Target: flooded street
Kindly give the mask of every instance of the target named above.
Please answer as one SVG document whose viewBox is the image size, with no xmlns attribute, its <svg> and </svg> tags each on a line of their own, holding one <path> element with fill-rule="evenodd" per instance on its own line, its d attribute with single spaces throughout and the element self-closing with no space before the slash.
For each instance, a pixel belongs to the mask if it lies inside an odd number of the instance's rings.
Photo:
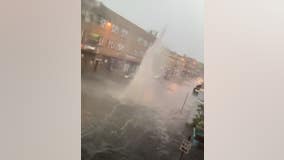
<svg viewBox="0 0 284 160">
<path fill-rule="evenodd" d="M 145 88 L 143 96 L 139 97 L 141 103 L 138 103 L 130 98 L 125 97 L 124 93 L 129 83 L 123 82 L 97 75 L 88 76 L 82 77 L 82 159 L 87 160 L 171 160 L 179 158 L 180 152 L 178 148 L 184 138 L 191 134 L 191 130 L 186 124 L 196 103 L 196 99 L 191 95 L 182 112 L 180 110 L 185 98 L 187 92 L 192 91 L 193 87 L 189 82 L 182 85 L 160 79 L 152 79 L 153 87 Z M 198 160 L 204 159 L 203 153 L 202 149 L 193 147 L 189 154 L 185 156 L 185 159 Z"/>
<path fill-rule="evenodd" d="M 143 9 L 142 15 L 149 26 L 145 28 L 133 22 L 127 17 L 136 13 L 132 11 L 124 16 L 112 9 L 114 2 L 104 2 L 95 0 L 82 2 L 81 62 L 82 77 L 81 82 L 81 121 L 81 138 L 82 160 L 172 160 L 179 159 L 182 151 L 186 154 L 189 148 L 187 144 L 199 137 L 199 144 L 203 145 L 203 121 L 202 109 L 198 108 L 200 103 L 197 97 L 191 94 L 196 92 L 197 85 L 202 86 L 203 80 L 204 64 L 190 54 L 203 54 L 203 50 L 197 51 L 193 50 L 199 46 L 193 45 L 196 39 L 186 39 L 192 37 L 191 21 L 187 27 L 191 34 L 185 35 L 187 29 L 173 28 L 173 26 L 185 20 L 173 24 L 167 23 L 160 24 L 158 29 L 154 26 L 158 21 L 153 22 L 146 16 L 148 5 Z M 185 155 L 183 159 L 198 160 L 204 160 L 203 147 L 193 145 L 189 153 Z M 181 11 L 178 6 L 175 10 L 172 4 L 168 4 L 169 9 L 161 17 L 168 19 L 172 15 L 168 11 Z M 133 1 L 126 3 L 117 3 L 123 7 L 122 12 L 137 6 Z M 173 49 L 165 40 L 170 40 L 177 44 Z M 201 131 L 193 135 L 193 126 Z M 194 137 L 186 142 L 189 136 Z M 142 6 L 149 3 L 141 2 Z M 155 11 L 161 7 L 157 5 Z M 159 14 L 152 14 L 153 18 Z"/>
</svg>

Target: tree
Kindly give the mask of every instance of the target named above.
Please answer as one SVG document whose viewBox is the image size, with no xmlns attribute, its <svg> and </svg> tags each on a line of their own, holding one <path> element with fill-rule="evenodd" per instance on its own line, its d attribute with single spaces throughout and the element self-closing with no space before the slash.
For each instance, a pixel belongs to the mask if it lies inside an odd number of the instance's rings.
<svg viewBox="0 0 284 160">
<path fill-rule="evenodd" d="M 204 130 L 204 104 L 200 104 L 198 105 L 197 114 L 193 120 L 193 125 L 192 123 L 193 127 L 197 128 L 195 129 Z"/>
</svg>

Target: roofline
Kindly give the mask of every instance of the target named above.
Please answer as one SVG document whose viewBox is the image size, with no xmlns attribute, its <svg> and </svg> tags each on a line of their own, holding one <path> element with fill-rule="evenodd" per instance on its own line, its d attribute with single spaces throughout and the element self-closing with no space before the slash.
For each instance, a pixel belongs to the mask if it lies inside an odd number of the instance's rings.
<svg viewBox="0 0 284 160">
<path fill-rule="evenodd" d="M 147 31 L 141 27 L 127 19 L 117 13 L 113 10 L 108 7 L 102 2 L 101 1 L 101 6 L 113 13 L 117 16 L 121 18 L 131 24 L 138 28 L 142 31 L 148 34 L 153 38 L 155 39 L 158 38 L 153 35 L 148 31 Z"/>
</svg>

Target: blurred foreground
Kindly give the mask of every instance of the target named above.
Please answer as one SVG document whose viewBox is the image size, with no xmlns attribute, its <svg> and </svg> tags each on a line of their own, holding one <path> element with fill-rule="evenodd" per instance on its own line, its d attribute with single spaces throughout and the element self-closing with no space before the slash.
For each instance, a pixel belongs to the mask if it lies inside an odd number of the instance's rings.
<svg viewBox="0 0 284 160">
<path fill-rule="evenodd" d="M 145 88 L 143 96 L 139 95 L 140 103 L 136 101 L 132 101 L 124 95 L 130 80 L 123 79 L 115 76 L 96 73 L 97 74 L 86 74 L 82 76 L 82 160 L 159 160 L 169 160 L 178 159 L 180 154 L 179 146 L 184 138 L 192 134 L 192 129 L 185 124 L 192 119 L 198 102 L 194 96 L 189 97 L 182 112 L 180 110 L 187 93 L 192 91 L 194 87 L 194 83 L 189 81 L 179 84 L 161 79 L 157 79 L 153 78 L 151 82 L 151 87 Z M 198 160 L 204 160 L 203 147 L 193 147 L 188 154 L 183 159 Z"/>
</svg>

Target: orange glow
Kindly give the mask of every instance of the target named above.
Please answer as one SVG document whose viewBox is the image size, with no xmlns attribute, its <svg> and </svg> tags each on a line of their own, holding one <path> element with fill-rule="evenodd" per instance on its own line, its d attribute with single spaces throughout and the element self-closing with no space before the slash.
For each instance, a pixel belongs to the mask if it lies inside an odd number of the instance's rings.
<svg viewBox="0 0 284 160">
<path fill-rule="evenodd" d="M 172 83 L 168 85 L 167 88 L 169 91 L 170 92 L 176 92 L 178 88 L 178 85 L 176 83 Z"/>
<path fill-rule="evenodd" d="M 113 25 L 109 22 L 107 22 L 107 26 L 110 27 Z"/>
<path fill-rule="evenodd" d="M 204 83 L 204 82 L 203 78 L 200 78 L 200 77 L 196 79 L 196 84 L 199 85 L 203 83 Z"/>
</svg>

